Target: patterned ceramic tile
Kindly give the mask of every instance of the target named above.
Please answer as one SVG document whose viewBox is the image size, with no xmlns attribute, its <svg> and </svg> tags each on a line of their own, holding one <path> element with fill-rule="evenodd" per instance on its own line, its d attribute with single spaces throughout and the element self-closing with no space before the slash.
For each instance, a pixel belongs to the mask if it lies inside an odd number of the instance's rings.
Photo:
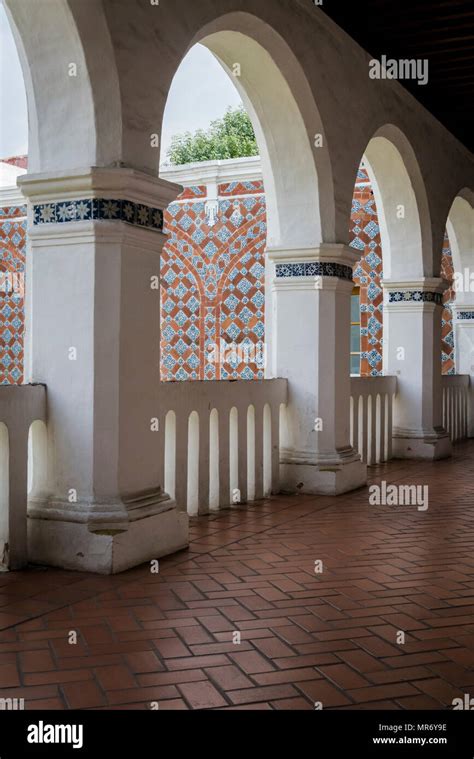
<svg viewBox="0 0 474 759">
<path fill-rule="evenodd" d="M 23 348 L 24 326 L 24 275 L 26 231 L 26 206 L 16 206 L 7 208 L 0 208 L 0 384 L 21 384 L 23 380 Z"/>
<path fill-rule="evenodd" d="M 266 209 L 264 196 L 252 193 L 264 191 L 261 183 L 234 183 L 220 187 L 220 201 L 216 220 L 210 227 L 205 205 L 197 194 L 185 193 L 165 211 L 165 230 L 170 234 L 162 255 L 162 376 L 163 380 L 262 379 L 264 374 L 261 345 L 264 340 L 265 278 Z M 236 195 L 248 195 L 237 199 Z"/>
<path fill-rule="evenodd" d="M 331 262 L 310 262 L 308 263 L 296 263 L 278 264 L 275 266 L 276 274 L 276 278 L 314 277 L 315 276 L 334 277 L 347 280 L 352 281 L 353 277 L 353 271 L 351 267 Z"/>
<path fill-rule="evenodd" d="M 441 305 L 443 301 L 442 295 L 440 293 L 425 291 L 426 292 L 415 290 L 406 290 L 402 291 L 389 291 L 389 302 L 392 303 L 415 302 L 420 303 L 434 303 L 438 305 Z"/>
<path fill-rule="evenodd" d="M 358 172 L 358 182 L 355 189 L 351 216 L 350 245 L 361 253 L 361 258 L 354 271 L 354 284 L 360 288 L 361 360 L 360 372 L 361 376 L 376 376 L 382 374 L 383 333 L 383 294 L 381 288 L 381 281 L 383 277 L 382 250 L 375 201 L 366 170 L 361 166 Z"/>
<path fill-rule="evenodd" d="M 122 200 L 87 199 L 34 206 L 35 224 L 60 223 L 94 219 L 119 219 L 127 223 L 157 230 L 165 228 L 170 234 L 162 256 L 162 377 L 167 380 L 230 379 L 254 379 L 263 377 L 262 348 L 265 338 L 265 276 L 266 210 L 263 182 L 235 182 L 221 185 L 217 221 L 211 228 L 206 210 L 206 189 L 202 186 L 186 188 L 176 203 L 171 204 L 163 215 L 160 210 Z M 382 254 L 376 204 L 365 167 L 360 166 L 351 217 L 351 246 L 360 252 L 361 258 L 354 271 L 354 283 L 360 287 L 361 351 L 361 376 L 376 376 L 382 373 L 383 329 Z M 0 293 L 0 383 L 20 383 L 23 377 L 23 297 L 17 293 Z M 24 273 L 26 207 L 0 208 L 0 272 Z M 451 307 L 455 295 L 452 287 L 443 295 L 442 347 L 443 373 L 454 372 L 454 340 Z M 277 277 L 310 276 L 341 276 L 349 280 L 353 274 L 349 267 L 324 269 L 316 263 L 278 265 Z M 453 283 L 452 256 L 446 236 L 442 265 L 442 277 Z M 458 318 L 474 320 L 474 312 L 459 313 Z"/>
<path fill-rule="evenodd" d="M 131 225 L 147 228 L 156 231 L 163 231 L 163 213 L 161 209 L 151 207 L 126 200 L 114 199 L 98 199 L 84 199 L 34 205 L 33 210 L 34 225 L 39 225 L 59 223 L 66 223 L 90 220 L 103 221 L 121 221 Z"/>
<path fill-rule="evenodd" d="M 447 234 L 445 236 L 441 266 L 441 276 L 450 283 L 450 288 L 443 294 L 442 335 L 442 374 L 455 374 L 455 352 L 454 341 L 453 318 L 451 308 L 452 303 L 455 301 L 455 292 L 453 287 L 454 273 L 453 263 L 449 240 Z"/>
</svg>

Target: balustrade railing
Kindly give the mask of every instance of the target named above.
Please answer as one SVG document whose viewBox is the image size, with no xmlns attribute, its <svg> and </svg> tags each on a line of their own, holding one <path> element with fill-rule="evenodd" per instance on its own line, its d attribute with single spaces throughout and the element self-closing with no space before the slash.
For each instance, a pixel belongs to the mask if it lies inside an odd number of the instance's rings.
<svg viewBox="0 0 474 759">
<path fill-rule="evenodd" d="M 449 434 L 453 443 L 458 442 L 467 438 L 468 434 L 469 405 L 470 401 L 470 377 L 467 375 L 443 375 L 442 379 L 443 401 L 443 426 Z"/>
<path fill-rule="evenodd" d="M 18 569 L 26 565 L 28 560 L 27 541 L 27 507 L 28 493 L 40 488 L 42 479 L 46 476 L 46 387 L 39 385 L 13 386 L 0 386 L 0 569 Z"/>
<path fill-rule="evenodd" d="M 161 383 L 160 390 L 161 408 L 160 429 L 164 432 L 163 479 L 165 490 L 177 501 L 178 506 L 192 515 L 204 514 L 237 504 L 258 500 L 279 490 L 280 413 L 287 401 L 287 380 L 276 379 L 259 381 L 212 381 L 185 383 Z"/>
<path fill-rule="evenodd" d="M 397 388 L 397 378 L 390 376 L 381 376 L 379 377 L 351 377 L 351 444 L 360 454 L 363 462 L 371 466 L 392 459 L 392 421 L 393 401 Z"/>
</svg>

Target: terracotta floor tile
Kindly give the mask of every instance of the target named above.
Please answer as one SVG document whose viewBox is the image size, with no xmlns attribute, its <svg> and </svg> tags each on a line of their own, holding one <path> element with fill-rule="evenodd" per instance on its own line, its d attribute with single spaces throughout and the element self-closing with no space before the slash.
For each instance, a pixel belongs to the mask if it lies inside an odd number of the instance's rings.
<svg viewBox="0 0 474 759">
<path fill-rule="evenodd" d="M 91 708 L 105 705 L 106 701 L 105 696 L 95 682 L 90 682 L 70 683 L 62 686 L 62 691 L 66 699 L 66 703 L 70 709 L 76 709 Z"/>
<path fill-rule="evenodd" d="M 130 653 L 125 656 L 125 660 L 132 672 L 137 674 L 140 673 L 148 673 L 157 672 L 164 669 L 164 665 L 160 661 L 155 653 L 151 651 L 141 651 L 143 652 Z"/>
<path fill-rule="evenodd" d="M 194 709 L 208 709 L 215 708 L 226 705 L 227 702 L 210 682 L 200 682 L 196 683 L 184 683 L 178 686 L 186 702 Z"/>
<path fill-rule="evenodd" d="M 266 702 L 281 698 L 288 698 L 299 695 L 294 686 L 286 684 L 277 685 L 233 691 L 228 694 L 231 701 L 235 704 L 253 703 L 261 701 Z"/>
<path fill-rule="evenodd" d="M 136 681 L 134 677 L 126 666 L 122 665 L 113 665 L 109 666 L 96 668 L 95 673 L 98 681 L 104 691 L 119 690 L 123 690 L 135 687 Z"/>
<path fill-rule="evenodd" d="M 333 498 L 313 496 L 280 497 L 191 520 L 191 550 L 160 560 L 160 574 L 152 577 L 146 565 L 111 578 L 50 569 L 0 574 L 0 695 L 27 699 L 27 709 L 36 702 L 44 708 L 149 709 L 152 701 L 159 701 L 159 709 L 313 709 L 317 700 L 327 709 L 433 709 L 450 707 L 453 698 L 474 688 L 474 542 L 471 538 L 474 479 L 471 475 L 474 441 L 456 447 L 453 460 L 438 462 L 395 461 L 369 470 L 370 481 L 421 482 L 430 485 L 430 512 L 421 519 L 413 511 L 370 509 L 366 489 Z M 324 560 L 325 573 L 314 576 L 314 557 Z M 67 642 L 70 629 L 78 632 L 77 646 Z M 406 632 L 405 645 L 395 643 L 399 630 Z M 240 645 L 233 637 L 239 631 Z"/>
<path fill-rule="evenodd" d="M 247 674 L 252 674 L 256 673 L 269 672 L 274 669 L 270 663 L 259 653 L 255 651 L 250 651 L 230 655 L 230 659 Z"/>
<path fill-rule="evenodd" d="M 155 641 L 155 645 L 160 655 L 163 659 L 178 658 L 182 658 L 189 655 L 189 651 L 182 641 L 177 638 L 169 638 L 171 639 L 157 640 Z"/>
<path fill-rule="evenodd" d="M 331 684 L 323 679 L 297 683 L 298 689 L 314 704 L 320 702 L 324 709 L 333 707 L 346 705 L 351 703 L 350 699 Z"/>
<path fill-rule="evenodd" d="M 215 667 L 205 671 L 211 680 L 218 686 L 221 691 L 229 691 L 251 687 L 254 685 L 236 666 L 230 665 L 225 667 Z"/>
<path fill-rule="evenodd" d="M 17 667 L 15 663 L 6 663 L 0 665 L 0 693 L 6 688 L 16 687 L 20 685 L 20 680 Z"/>
<path fill-rule="evenodd" d="M 337 664 L 335 665 L 324 666 L 317 668 L 323 677 L 331 681 L 342 690 L 349 690 L 356 688 L 367 686 L 369 684 L 367 680 L 348 666 L 344 664 Z"/>
<path fill-rule="evenodd" d="M 21 667 L 24 672 L 43 672 L 55 669 L 55 665 L 49 651 L 35 651 L 31 652 L 24 652 L 20 654 L 20 663 Z"/>
</svg>

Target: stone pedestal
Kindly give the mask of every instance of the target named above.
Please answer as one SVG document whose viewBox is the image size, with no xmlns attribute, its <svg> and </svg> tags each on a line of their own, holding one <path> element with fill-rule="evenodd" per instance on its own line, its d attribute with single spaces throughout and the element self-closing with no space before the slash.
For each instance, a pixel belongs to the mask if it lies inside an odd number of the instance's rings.
<svg viewBox="0 0 474 759">
<path fill-rule="evenodd" d="M 395 458 L 423 459 L 436 460 L 452 455 L 452 444 L 442 424 L 441 349 L 441 329 L 442 295 L 448 284 L 439 278 L 426 278 L 414 281 L 384 281 L 385 298 L 384 309 L 384 374 L 397 376 L 398 386 L 393 415 L 393 454 Z"/>
<path fill-rule="evenodd" d="M 464 303 L 452 305 L 454 338 L 456 373 L 462 375 L 470 375 L 470 395 L 468 429 L 468 434 L 470 438 L 474 437 L 474 323 L 474 303 L 471 305 Z"/>
<path fill-rule="evenodd" d="M 163 210 L 179 191 L 179 187 L 128 169 L 92 169 L 64 174 L 25 176 L 20 185 L 29 202 L 29 249 L 27 255 L 27 308 L 26 381 L 47 384 L 49 473 L 44 493 L 36 493 L 29 505 L 29 551 L 30 561 L 98 572 L 116 572 L 185 547 L 188 542 L 187 519 L 163 491 L 160 474 L 164 429 L 157 430 L 153 420 L 159 417 L 160 255 L 163 244 Z"/>
<path fill-rule="evenodd" d="M 313 249 L 291 250 L 272 249 L 267 252 L 274 267 L 273 291 L 274 303 L 273 344 L 273 370 L 275 375 L 289 379 L 288 439 L 281 452 L 281 467 L 282 487 L 287 490 L 336 495 L 363 486 L 367 480 L 366 467 L 350 444 L 350 304 L 353 287 L 352 272 L 359 255 L 348 246 L 334 244 Z"/>
</svg>

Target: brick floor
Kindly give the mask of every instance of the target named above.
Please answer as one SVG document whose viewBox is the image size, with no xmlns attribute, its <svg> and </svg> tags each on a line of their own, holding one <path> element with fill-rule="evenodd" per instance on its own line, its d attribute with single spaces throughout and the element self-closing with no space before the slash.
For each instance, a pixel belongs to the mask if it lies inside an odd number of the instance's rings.
<svg viewBox="0 0 474 759">
<path fill-rule="evenodd" d="M 318 701 L 327 709 L 451 709 L 453 699 L 474 691 L 474 442 L 458 446 L 453 460 L 435 463 L 397 462 L 371 469 L 372 482 L 429 485 L 429 510 L 421 513 L 414 507 L 370 507 L 367 488 L 339 498 L 299 496 L 277 498 L 191 521 L 191 549 L 161 561 L 159 576 L 145 566 L 114 577 L 104 577 L 40 568 L 0 575 L 0 698 L 25 698 L 27 709 L 141 709 L 159 705 L 159 709 L 311 709 Z M 315 574 L 316 561 L 323 561 L 323 573 Z M 398 632 L 405 632 L 405 644 L 397 643 Z M 71 643 L 71 631 L 77 633 L 77 643 Z"/>
</svg>

